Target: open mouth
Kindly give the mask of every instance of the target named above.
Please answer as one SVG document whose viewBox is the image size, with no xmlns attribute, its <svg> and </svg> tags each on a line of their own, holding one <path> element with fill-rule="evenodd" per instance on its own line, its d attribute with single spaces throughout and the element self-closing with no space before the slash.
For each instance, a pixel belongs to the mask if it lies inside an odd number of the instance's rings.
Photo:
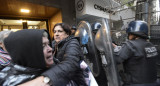
<svg viewBox="0 0 160 86">
<path fill-rule="evenodd" d="M 53 56 L 51 56 L 53 55 L 49 56 L 48 55 L 47 60 L 53 60 Z"/>
</svg>

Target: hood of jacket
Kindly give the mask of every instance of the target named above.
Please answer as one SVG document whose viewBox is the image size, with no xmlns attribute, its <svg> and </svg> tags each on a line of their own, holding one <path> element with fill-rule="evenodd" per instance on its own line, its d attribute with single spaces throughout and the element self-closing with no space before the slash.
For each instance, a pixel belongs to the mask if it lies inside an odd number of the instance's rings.
<svg viewBox="0 0 160 86">
<path fill-rule="evenodd" d="M 21 65 L 25 67 L 37 68 L 44 69 L 46 68 L 46 65 L 43 52 L 42 41 L 42 37 L 45 30 L 31 29 L 25 29 L 23 30 L 22 30 L 12 33 L 4 40 L 4 44 L 9 54 L 12 58 L 13 63 L 15 63 L 19 65 Z"/>
</svg>

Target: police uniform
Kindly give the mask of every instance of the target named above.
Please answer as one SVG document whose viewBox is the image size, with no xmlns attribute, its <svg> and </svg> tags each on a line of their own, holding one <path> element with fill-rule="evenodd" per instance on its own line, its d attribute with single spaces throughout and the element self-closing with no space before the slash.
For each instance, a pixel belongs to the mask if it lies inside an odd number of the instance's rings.
<svg viewBox="0 0 160 86">
<path fill-rule="evenodd" d="M 156 70 L 156 58 L 157 54 L 158 54 L 156 49 L 153 44 L 143 39 L 138 39 L 134 40 L 130 40 L 125 43 L 122 47 L 120 51 L 116 54 L 116 59 L 119 63 L 123 62 L 124 69 L 125 73 L 125 84 L 140 84 L 149 83 L 153 83 L 155 82 L 157 77 L 155 76 L 157 75 Z"/>
<path fill-rule="evenodd" d="M 141 26 L 142 24 L 146 26 L 147 26 L 146 24 L 140 21 L 138 21 L 138 25 L 136 25 L 137 23 L 137 21 L 134 21 L 130 23 L 132 25 L 128 26 L 133 31 L 128 31 L 132 33 L 140 38 L 132 40 L 128 40 L 128 41 L 124 43 L 120 51 L 119 51 L 115 54 L 116 56 L 116 61 L 119 63 L 123 63 L 124 71 L 124 73 L 122 79 L 124 82 L 125 86 L 159 86 L 155 84 L 157 77 L 156 62 L 156 58 L 158 54 L 157 50 L 153 44 L 145 39 L 140 37 L 144 36 L 146 35 L 141 33 L 145 31 Z M 137 29 L 137 27 L 134 27 L 139 25 L 138 31 Z M 148 33 L 148 28 L 145 29 L 147 29 L 146 33 Z M 136 34 L 138 32 L 138 35 Z M 142 34 L 142 36 L 139 35 Z M 132 32 L 137 32 L 135 33 Z"/>
</svg>

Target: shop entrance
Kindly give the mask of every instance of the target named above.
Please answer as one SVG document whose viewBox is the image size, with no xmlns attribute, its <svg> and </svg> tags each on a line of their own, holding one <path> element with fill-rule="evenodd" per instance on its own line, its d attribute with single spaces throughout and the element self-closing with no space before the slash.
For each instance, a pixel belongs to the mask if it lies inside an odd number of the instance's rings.
<svg viewBox="0 0 160 86">
<path fill-rule="evenodd" d="M 7 30 L 16 31 L 24 29 L 47 29 L 48 25 L 47 27 L 47 21 L 43 20 L 29 20 L 15 19 L 0 19 L 0 31 L 6 31 Z"/>
</svg>

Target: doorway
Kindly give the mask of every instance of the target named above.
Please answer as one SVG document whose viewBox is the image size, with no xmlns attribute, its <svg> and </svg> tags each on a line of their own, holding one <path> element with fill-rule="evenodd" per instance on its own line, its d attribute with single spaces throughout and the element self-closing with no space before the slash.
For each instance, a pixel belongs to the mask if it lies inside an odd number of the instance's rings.
<svg viewBox="0 0 160 86">
<path fill-rule="evenodd" d="M 7 30 L 16 31 L 24 29 L 47 29 L 48 25 L 47 27 L 47 21 L 45 20 L 29 20 L 15 19 L 0 19 L 0 31 L 6 31 Z"/>
</svg>

